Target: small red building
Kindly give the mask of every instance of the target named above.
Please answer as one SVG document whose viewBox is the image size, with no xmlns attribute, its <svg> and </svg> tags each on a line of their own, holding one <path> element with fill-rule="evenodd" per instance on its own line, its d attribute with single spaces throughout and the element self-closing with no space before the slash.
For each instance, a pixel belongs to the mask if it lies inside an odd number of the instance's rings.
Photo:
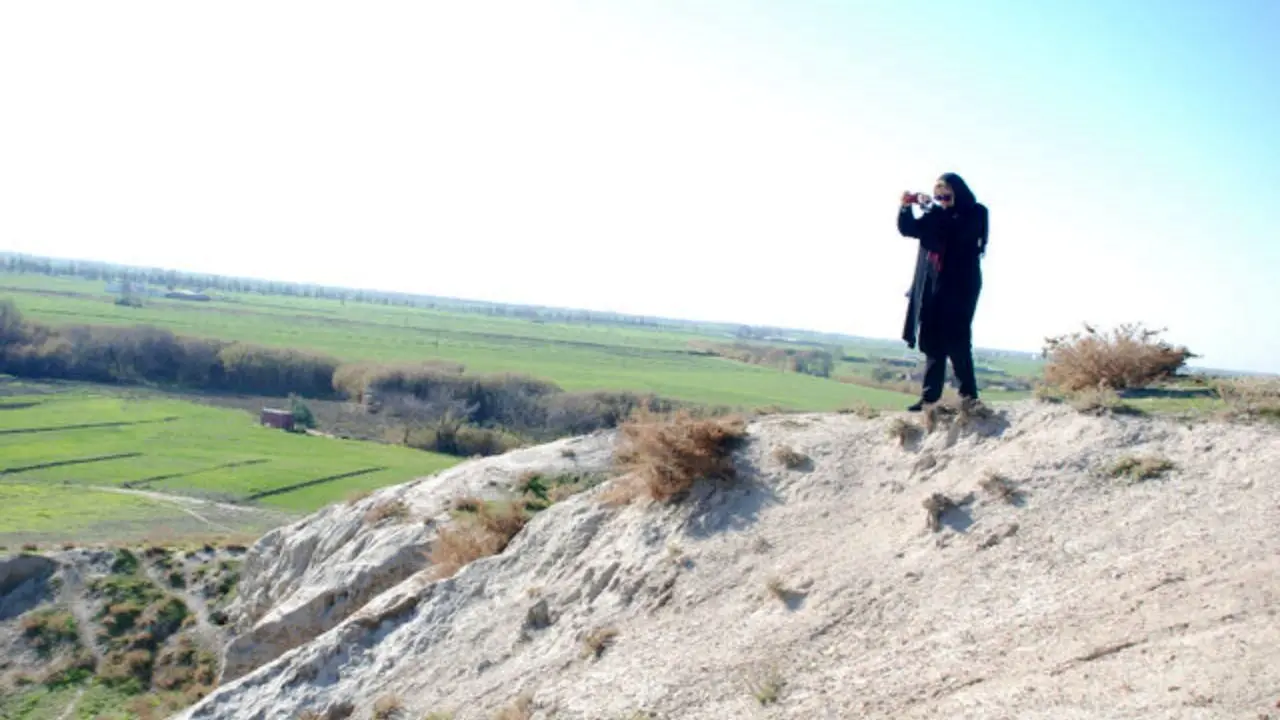
<svg viewBox="0 0 1280 720">
<path fill-rule="evenodd" d="M 260 419 L 260 423 L 264 426 L 290 431 L 294 430 L 294 418 L 293 413 L 289 410 L 268 408 L 264 408 L 261 412 Z"/>
</svg>

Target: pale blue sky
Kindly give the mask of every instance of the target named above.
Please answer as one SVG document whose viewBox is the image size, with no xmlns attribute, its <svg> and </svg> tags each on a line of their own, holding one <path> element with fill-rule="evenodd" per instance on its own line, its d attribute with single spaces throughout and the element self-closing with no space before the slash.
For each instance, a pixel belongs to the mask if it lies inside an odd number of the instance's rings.
<svg viewBox="0 0 1280 720">
<path fill-rule="evenodd" d="M 991 210 L 992 238 L 975 332 L 980 345 L 1036 350 L 1045 335 L 1137 319 L 1166 327 L 1212 366 L 1280 372 L 1280 237 L 1268 199 L 1280 157 L 1280 1 L 918 2 L 694 0 L 327 3 L 222 2 L 6 3 L 0 6 L 0 248 L 180 268 L 478 298 L 898 336 L 914 253 L 893 227 L 897 196 L 906 188 L 925 190 L 941 171 L 960 171 Z"/>
</svg>

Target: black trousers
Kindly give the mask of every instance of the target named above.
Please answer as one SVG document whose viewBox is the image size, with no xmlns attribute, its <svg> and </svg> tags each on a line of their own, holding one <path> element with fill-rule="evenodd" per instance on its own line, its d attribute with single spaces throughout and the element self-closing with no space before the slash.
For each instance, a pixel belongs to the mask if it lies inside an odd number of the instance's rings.
<svg viewBox="0 0 1280 720">
<path fill-rule="evenodd" d="M 941 399 L 945 385 L 947 360 L 949 359 L 960 386 L 959 391 L 962 397 L 977 399 L 978 391 L 972 346 L 972 323 L 980 290 L 980 284 L 970 292 L 951 294 L 942 293 L 930 299 L 925 305 L 921 320 L 919 348 L 927 355 L 922 391 L 922 400 L 926 403 L 934 403 Z"/>
</svg>

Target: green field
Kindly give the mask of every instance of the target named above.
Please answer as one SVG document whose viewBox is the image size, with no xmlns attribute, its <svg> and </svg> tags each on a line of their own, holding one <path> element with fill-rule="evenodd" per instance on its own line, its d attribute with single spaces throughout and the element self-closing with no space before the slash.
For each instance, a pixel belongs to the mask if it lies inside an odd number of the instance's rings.
<svg viewBox="0 0 1280 720">
<path fill-rule="evenodd" d="M 118 306 L 100 283 L 69 277 L 0 273 L 0 295 L 12 298 L 27 318 L 51 324 L 156 325 L 180 334 L 318 351 L 346 361 L 396 362 L 441 359 L 456 362 L 477 373 L 513 372 L 553 381 L 568 391 L 623 390 L 646 392 L 698 403 L 746 408 L 775 407 L 808 410 L 835 410 L 858 402 L 881 408 L 901 408 L 908 395 L 689 353 L 692 340 L 733 341 L 728 335 L 712 336 L 692 325 L 688 331 L 608 324 L 556 323 L 484 314 L 295 297 L 236 294 L 208 303 L 148 298 L 142 308 Z M 844 346 L 843 351 L 869 357 L 902 357 L 902 348 L 879 342 Z M 861 374 L 865 365 L 841 364 L 836 373 Z M 1000 366 L 1001 361 L 986 360 L 986 364 Z M 1006 399 L 996 392 L 991 400 Z"/>
<path fill-rule="evenodd" d="M 268 519 L 311 511 L 360 491 L 430 475 L 457 462 L 455 458 L 394 446 L 296 434 L 260 427 L 251 414 L 147 394 L 108 394 L 79 389 L 59 393 L 9 395 L 0 400 L 0 535 L 1 540 L 32 536 L 70 538 L 102 535 L 103 527 L 168 531 L 176 522 L 185 531 L 199 530 L 200 522 L 178 504 L 159 498 L 186 496 L 275 510 Z M 224 509 L 218 516 L 236 517 L 232 509 Z M 211 521 L 208 532 L 228 523 Z"/>
</svg>

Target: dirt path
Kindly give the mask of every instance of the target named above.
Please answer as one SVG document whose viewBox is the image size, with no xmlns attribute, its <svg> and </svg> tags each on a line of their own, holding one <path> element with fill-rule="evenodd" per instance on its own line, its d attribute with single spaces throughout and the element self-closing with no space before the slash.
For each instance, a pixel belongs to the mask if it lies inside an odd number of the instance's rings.
<svg viewBox="0 0 1280 720">
<path fill-rule="evenodd" d="M 57 720 L 71 720 L 79 702 L 85 693 L 85 689 L 81 688 L 77 692 L 75 696 L 69 703 Z"/>
<path fill-rule="evenodd" d="M 238 532 L 236 528 L 217 522 L 196 509 L 207 508 L 233 515 L 250 515 L 282 522 L 289 522 L 294 516 L 284 512 L 259 507 L 220 502 L 198 498 L 151 491 L 109 486 L 88 486 L 94 490 L 131 495 L 170 505 L 211 528 L 224 532 Z"/>
<path fill-rule="evenodd" d="M 80 644 L 91 652 L 97 661 L 102 662 L 103 654 L 91 629 L 93 621 L 89 608 L 85 600 L 86 595 L 83 579 L 78 566 L 73 563 L 67 563 L 62 572 L 63 580 L 59 600 L 75 618 Z"/>
</svg>

